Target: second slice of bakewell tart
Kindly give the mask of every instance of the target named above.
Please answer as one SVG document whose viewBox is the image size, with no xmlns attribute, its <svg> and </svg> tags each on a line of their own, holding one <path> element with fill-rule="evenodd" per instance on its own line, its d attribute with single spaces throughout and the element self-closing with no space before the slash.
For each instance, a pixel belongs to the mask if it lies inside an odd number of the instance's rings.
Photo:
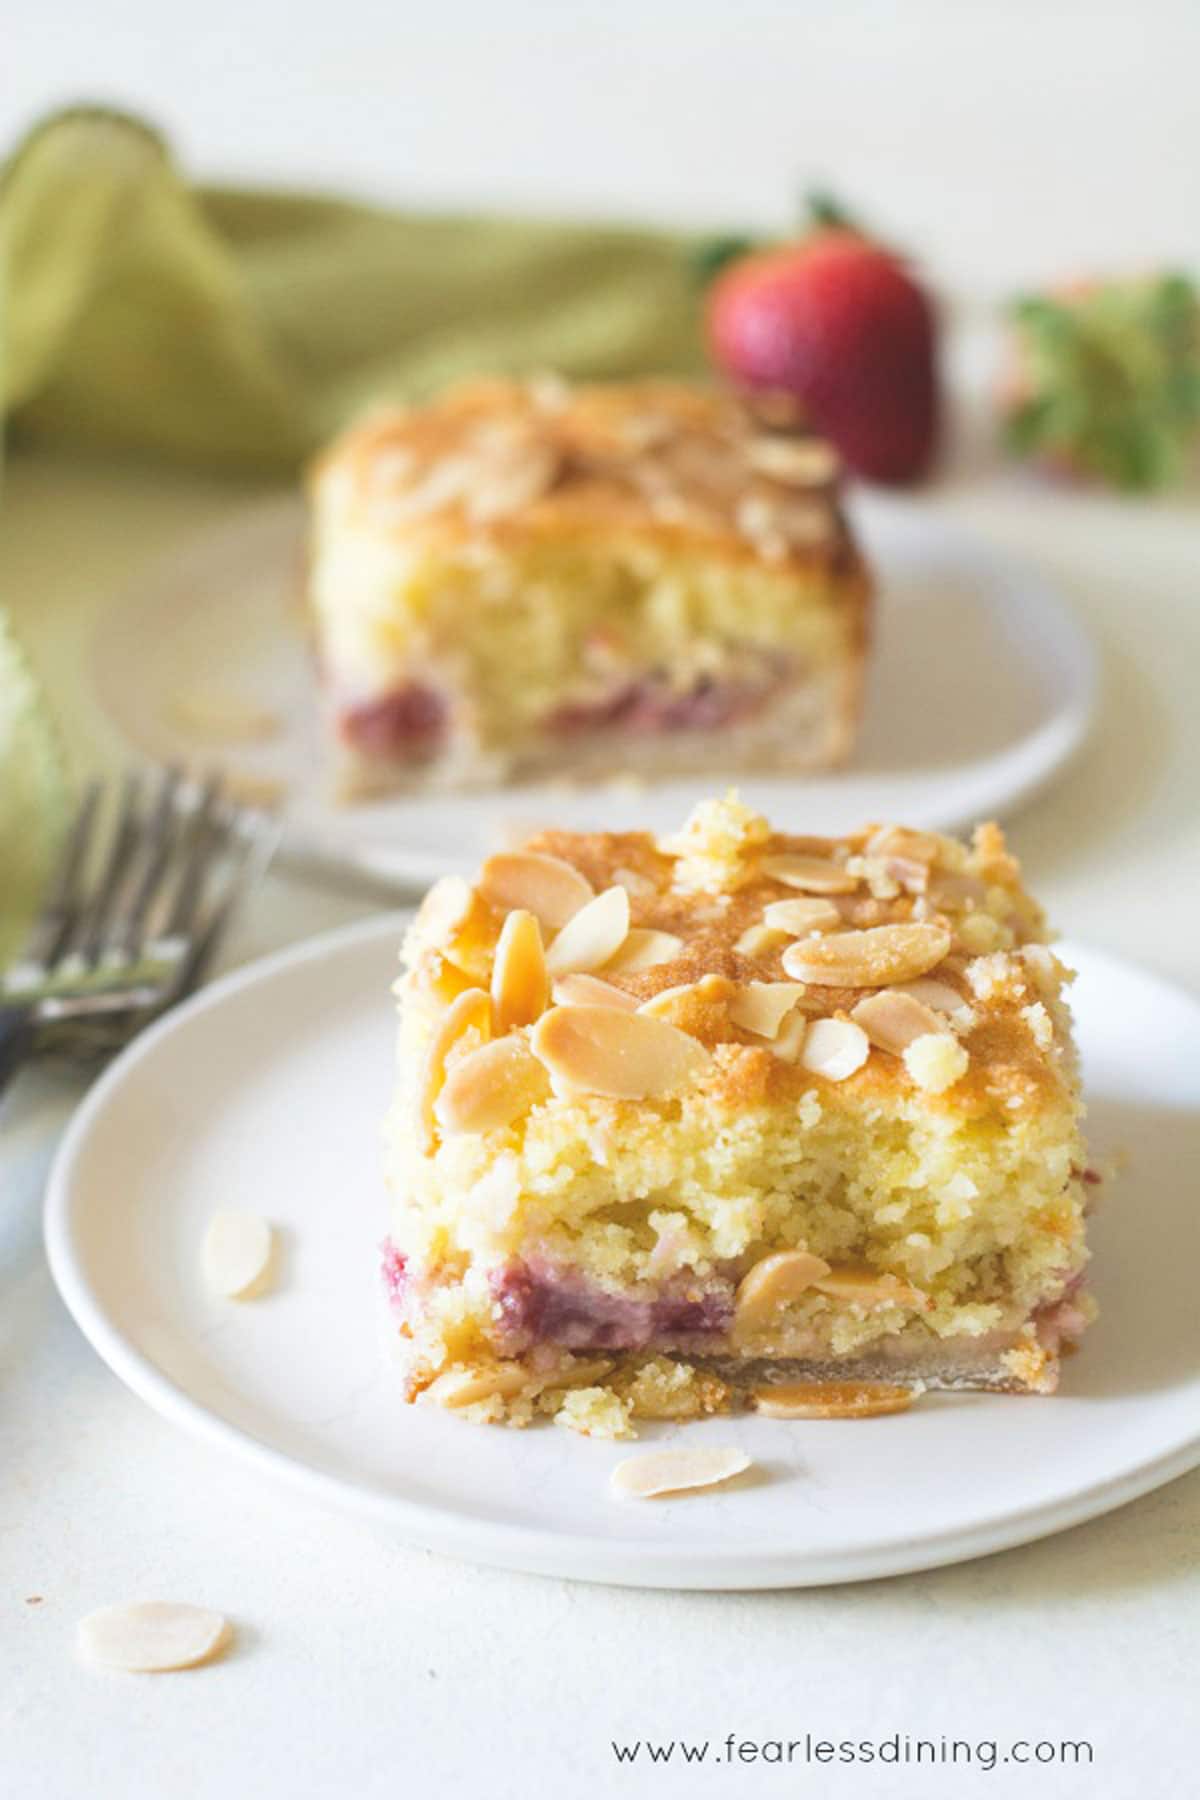
<svg viewBox="0 0 1200 1800">
<path fill-rule="evenodd" d="M 676 837 L 549 832 L 487 861 L 473 884 L 450 878 L 432 890 L 407 938 L 397 1096 L 387 1130 L 394 1209 L 384 1271 L 410 1399 L 422 1397 L 480 1419 L 522 1424 L 545 1412 L 592 1434 L 625 1434 L 633 1417 L 683 1418 L 746 1403 L 784 1412 L 797 1384 L 1054 1390 L 1062 1348 L 1080 1336 L 1093 1311 L 1084 1291 L 1086 1186 L 1077 1072 L 1061 967 L 997 826 L 980 826 L 971 843 L 886 825 L 831 839 L 782 835 L 732 797 L 703 804 Z"/>
</svg>

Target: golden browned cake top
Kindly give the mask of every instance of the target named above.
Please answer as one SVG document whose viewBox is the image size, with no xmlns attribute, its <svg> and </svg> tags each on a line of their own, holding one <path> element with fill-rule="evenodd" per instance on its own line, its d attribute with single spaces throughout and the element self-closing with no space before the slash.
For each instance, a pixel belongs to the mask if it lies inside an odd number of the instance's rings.
<svg viewBox="0 0 1200 1800">
<path fill-rule="evenodd" d="M 378 412 L 342 434 L 315 467 L 314 490 L 319 507 L 329 504 L 349 522 L 395 537 L 450 541 L 481 536 L 500 539 L 582 531 L 648 535 L 660 541 L 701 539 L 709 550 L 776 563 L 838 563 L 857 567 L 836 497 L 838 459 L 826 442 L 767 430 L 737 400 L 707 387 L 666 380 L 569 386 L 556 377 L 524 382 L 496 379 L 456 386 L 430 405 Z"/>
<path fill-rule="evenodd" d="M 980 826 L 969 847 L 952 838 L 893 826 L 872 826 L 836 839 L 782 835 L 732 797 L 702 805 L 676 837 L 544 831 L 518 850 L 489 858 L 472 889 L 435 890 L 411 934 L 408 992 L 444 1004 L 470 985 L 496 988 L 496 943 L 514 910 L 538 917 L 547 948 L 550 986 L 538 1005 L 565 1008 L 613 1004 L 668 1023 L 710 1052 L 711 1077 L 722 1097 L 747 1103 L 829 1087 L 853 1097 L 920 1092 L 923 1103 L 962 1114 L 1011 1116 L 1070 1100 L 1076 1073 L 1067 1015 L 1060 996 L 1066 972 L 1045 946 L 1044 922 L 996 825 Z M 543 1019 L 532 1041 L 553 1065 L 558 1029 Z"/>
</svg>

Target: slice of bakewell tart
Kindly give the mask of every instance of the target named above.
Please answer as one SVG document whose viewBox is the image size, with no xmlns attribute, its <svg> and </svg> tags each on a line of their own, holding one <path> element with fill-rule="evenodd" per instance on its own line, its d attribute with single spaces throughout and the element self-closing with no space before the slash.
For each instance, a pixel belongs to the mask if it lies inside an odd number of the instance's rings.
<svg viewBox="0 0 1200 1800">
<path fill-rule="evenodd" d="M 980 826 L 971 843 L 886 825 L 830 839 L 780 834 L 732 797 L 703 804 L 676 837 L 548 832 L 486 861 L 474 883 L 447 878 L 428 895 L 405 944 L 398 1092 L 387 1130 L 394 1206 L 384 1266 L 409 1394 L 480 1419 L 522 1424 L 543 1412 L 595 1434 L 625 1434 L 634 1417 L 684 1418 L 743 1404 L 800 1416 L 886 1410 L 923 1386 L 1053 1391 L 1062 1351 L 1087 1325 L 1084 1154 L 1076 1060 L 1060 965 L 997 826 Z"/>
</svg>

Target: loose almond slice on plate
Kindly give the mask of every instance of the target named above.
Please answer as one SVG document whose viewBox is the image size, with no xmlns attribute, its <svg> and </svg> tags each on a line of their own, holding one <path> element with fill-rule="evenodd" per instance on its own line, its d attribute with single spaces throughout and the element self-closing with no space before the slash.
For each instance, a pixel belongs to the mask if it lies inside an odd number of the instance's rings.
<svg viewBox="0 0 1200 1800">
<path fill-rule="evenodd" d="M 707 1488 L 728 1480 L 750 1468 L 752 1460 L 746 1453 L 734 1448 L 696 1448 L 653 1451 L 627 1458 L 616 1466 L 610 1478 L 610 1487 L 614 1493 L 624 1498 L 649 1498 Z"/>
<path fill-rule="evenodd" d="M 88 1660 L 101 1666 L 129 1672 L 165 1672 L 194 1667 L 210 1658 L 229 1642 L 230 1630 L 227 1619 L 217 1611 L 182 1603 L 146 1602 L 108 1606 L 94 1611 L 81 1620 L 77 1628 L 79 1647 Z"/>
<path fill-rule="evenodd" d="M 206 1285 L 215 1293 L 227 1298 L 247 1299 L 261 1291 L 272 1258 L 273 1236 L 270 1224 L 258 1215 L 239 1211 L 223 1210 L 213 1215 L 206 1230 L 202 1251 L 203 1268 Z"/>
</svg>

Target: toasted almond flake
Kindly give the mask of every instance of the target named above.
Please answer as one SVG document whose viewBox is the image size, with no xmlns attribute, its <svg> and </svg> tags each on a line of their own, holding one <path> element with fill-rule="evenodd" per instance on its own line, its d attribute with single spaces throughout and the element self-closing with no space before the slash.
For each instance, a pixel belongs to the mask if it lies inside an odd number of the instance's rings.
<svg viewBox="0 0 1200 1800">
<path fill-rule="evenodd" d="M 564 1006 L 545 1013 L 534 1029 L 530 1046 L 552 1075 L 575 1091 L 623 1099 L 645 1099 L 669 1096 L 700 1076 L 709 1067 L 710 1055 L 697 1041 L 663 1020 L 606 1006 Z"/>
<path fill-rule="evenodd" d="M 830 1273 L 830 1264 L 802 1248 L 771 1253 L 760 1259 L 744 1276 L 736 1291 L 733 1330 L 735 1340 L 752 1337 L 772 1323 L 780 1308 L 808 1292 L 819 1278 Z"/>
<path fill-rule="evenodd" d="M 785 971 L 796 979 L 818 985 L 846 987 L 881 987 L 916 978 L 932 969 L 948 954 L 952 943 L 951 934 L 940 925 L 901 923 L 808 938 L 791 945 L 784 951 L 782 959 Z"/>
<path fill-rule="evenodd" d="M 936 835 L 898 826 L 881 826 L 873 832 L 866 845 L 867 856 L 884 858 L 896 856 L 915 860 L 930 866 L 937 862 L 943 843 Z"/>
<path fill-rule="evenodd" d="M 752 1459 L 739 1449 L 715 1447 L 653 1451 L 627 1458 L 615 1467 L 610 1478 L 612 1492 L 624 1498 L 642 1499 L 706 1488 L 726 1481 L 750 1468 Z"/>
<path fill-rule="evenodd" d="M 893 1305 L 924 1311 L 929 1309 L 931 1302 L 926 1294 L 894 1274 L 878 1272 L 865 1265 L 847 1265 L 833 1270 L 813 1282 L 814 1287 L 831 1299 L 839 1302 L 864 1306 L 869 1308 Z"/>
<path fill-rule="evenodd" d="M 783 1419 L 853 1419 L 874 1417 L 903 1412 L 910 1408 L 917 1396 L 913 1389 L 885 1383 L 846 1383 L 795 1382 L 775 1384 L 756 1390 L 754 1396 L 755 1410 L 768 1417 Z"/>
<path fill-rule="evenodd" d="M 747 460 L 756 471 L 780 482 L 803 487 L 817 487 L 829 484 L 836 479 L 840 465 L 836 453 L 830 445 L 819 439 L 802 439 L 779 436 L 765 436 L 751 440 L 747 448 Z"/>
<path fill-rule="evenodd" d="M 811 1021 L 799 1058 L 802 1068 L 837 1083 L 854 1074 L 868 1059 L 870 1048 L 869 1039 L 860 1026 L 848 1020 L 833 1018 Z"/>
<path fill-rule="evenodd" d="M 775 1039 L 785 1018 L 805 993 L 803 986 L 797 983 L 751 981 L 730 1001 L 729 1010 L 732 1021 L 744 1029 L 768 1039 Z"/>
<path fill-rule="evenodd" d="M 475 460 L 465 455 L 445 456 L 432 463 L 419 481 L 401 492 L 390 497 L 387 503 L 387 516 L 398 521 L 419 518 L 464 500 L 477 477 L 478 466 Z"/>
<path fill-rule="evenodd" d="M 559 932 L 593 896 L 592 886 L 573 866 L 556 857 L 536 852 L 518 850 L 496 853 L 483 864 L 476 886 L 485 900 L 499 911 L 525 910 L 531 912 L 545 928 Z"/>
<path fill-rule="evenodd" d="M 548 973 L 553 978 L 572 973 L 589 973 L 607 964 L 624 943 L 629 930 L 629 895 L 623 887 L 615 884 L 590 901 L 571 918 L 551 944 L 546 960 Z"/>
<path fill-rule="evenodd" d="M 477 903 L 475 891 L 463 877 L 445 876 L 436 881 L 423 898 L 416 914 L 414 928 L 421 941 L 440 948 L 446 947 L 460 928 L 466 923 Z"/>
<path fill-rule="evenodd" d="M 472 988 L 460 994 L 451 1004 L 439 1022 L 426 1050 L 417 1094 L 417 1120 L 422 1136 L 422 1146 L 426 1154 L 431 1153 L 436 1144 L 436 1117 L 434 1109 L 446 1077 L 448 1059 L 452 1050 L 471 1032 L 485 1043 L 492 1035 L 492 1005 L 490 995 L 482 989 Z"/>
<path fill-rule="evenodd" d="M 901 1055 L 914 1040 L 925 1034 L 944 1032 L 947 1028 L 942 1018 L 910 994 L 893 989 L 885 989 L 865 997 L 852 1009 L 851 1018 L 862 1027 L 874 1045 L 893 1055 Z"/>
<path fill-rule="evenodd" d="M 88 1660 L 103 1667 L 130 1672 L 165 1672 L 198 1666 L 225 1647 L 231 1636 L 228 1620 L 219 1612 L 193 1605 L 170 1602 L 141 1602 L 102 1607 L 83 1618 L 77 1628 L 79 1648 Z"/>
<path fill-rule="evenodd" d="M 613 881 L 624 888 L 631 898 L 645 897 L 655 892 L 655 885 L 650 879 L 639 872 L 630 868 L 618 867 L 613 872 Z"/>
<path fill-rule="evenodd" d="M 538 922 L 532 913 L 518 910 L 508 915 L 497 943 L 491 987 L 496 1032 L 501 1034 L 534 1022 L 545 1009 L 548 995 L 547 966 Z"/>
<path fill-rule="evenodd" d="M 550 443 L 532 440 L 512 447 L 495 460 L 484 463 L 467 499 L 467 515 L 473 523 L 487 523 L 518 511 L 540 499 L 555 482 L 561 465 L 560 452 Z"/>
<path fill-rule="evenodd" d="M 425 1398 L 443 1407 L 455 1409 L 464 1407 L 498 1396 L 508 1398 L 518 1394 L 531 1378 L 519 1364 L 502 1362 L 473 1368 L 452 1368 L 439 1375 L 425 1391 Z"/>
<path fill-rule="evenodd" d="M 859 887 L 859 879 L 842 866 L 828 858 L 789 853 L 763 857 L 760 867 L 762 873 L 790 886 L 815 894 L 837 894 L 854 892 Z"/>
<path fill-rule="evenodd" d="M 765 926 L 772 930 L 784 932 L 794 938 L 838 929 L 843 922 L 841 913 L 832 902 L 818 898 L 805 899 L 788 899 L 772 902 L 764 908 L 763 921 Z"/>
<path fill-rule="evenodd" d="M 246 1299 L 262 1291 L 271 1260 L 273 1248 L 273 1235 L 270 1223 L 255 1214 L 223 1209 L 213 1215 L 206 1230 L 202 1250 L 202 1259 L 205 1282 L 211 1291 L 228 1298 Z"/>
<path fill-rule="evenodd" d="M 734 945 L 735 952 L 750 958 L 761 958 L 769 955 L 788 941 L 793 934 L 759 923 L 749 927 L 743 932 Z"/>
<path fill-rule="evenodd" d="M 809 1028 L 809 1020 L 799 1004 L 785 1018 L 775 1037 L 767 1043 L 767 1048 L 781 1061 L 794 1065 L 800 1062 Z"/>
<path fill-rule="evenodd" d="M 553 982 L 552 995 L 557 1005 L 608 1005 L 628 1011 L 637 1011 L 638 1005 L 636 997 L 610 982 L 589 974 L 578 973 L 564 976 Z"/>
<path fill-rule="evenodd" d="M 936 1013 L 953 1015 L 969 1008 L 969 1004 L 961 993 L 947 983 L 933 978 L 920 978 L 894 987 L 891 991 L 908 995 Z"/>
<path fill-rule="evenodd" d="M 433 1110 L 439 1127 L 446 1133 L 483 1133 L 504 1128 L 550 1094 L 549 1081 L 544 1067 L 534 1056 L 523 1036 L 512 1035 L 486 1043 L 457 1060 L 449 1070 Z"/>
<path fill-rule="evenodd" d="M 628 930 L 622 946 L 604 967 L 609 974 L 630 974 L 640 972 L 675 959 L 684 949 L 683 940 L 674 934 L 654 929 L 633 927 Z"/>
<path fill-rule="evenodd" d="M 969 1066 L 969 1053 L 958 1040 L 941 1030 L 935 1033 L 918 1036 L 903 1051 L 904 1066 L 915 1083 L 925 1091 L 935 1094 L 945 1092 L 965 1075 Z"/>
</svg>

